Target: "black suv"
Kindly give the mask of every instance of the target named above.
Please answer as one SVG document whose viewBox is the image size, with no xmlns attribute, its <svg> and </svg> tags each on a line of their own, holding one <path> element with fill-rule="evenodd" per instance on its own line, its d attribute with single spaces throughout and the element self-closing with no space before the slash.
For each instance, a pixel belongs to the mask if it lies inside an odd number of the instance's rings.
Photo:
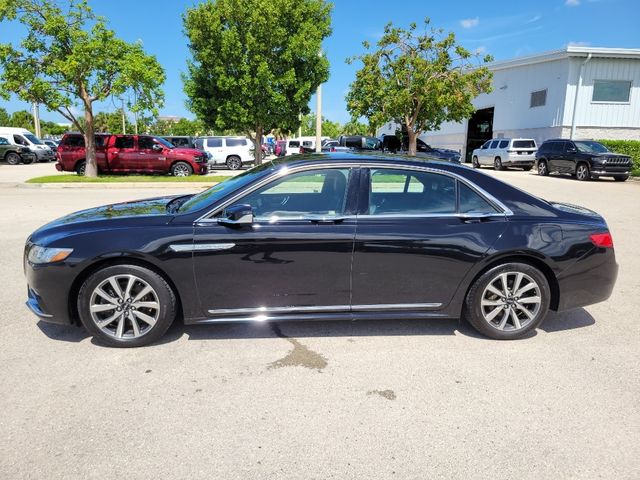
<svg viewBox="0 0 640 480">
<path fill-rule="evenodd" d="M 0 137 L 0 160 L 4 160 L 10 165 L 16 165 L 20 163 L 29 164 L 33 162 L 36 157 L 29 147 L 11 144 L 5 137 Z"/>
<path fill-rule="evenodd" d="M 160 137 L 168 141 L 177 147 L 184 148 L 197 148 L 195 144 L 195 137 L 187 136 L 164 136 Z"/>
<path fill-rule="evenodd" d="M 580 182 L 605 176 L 612 177 L 617 181 L 624 181 L 628 179 L 632 165 L 632 159 L 628 156 L 611 152 L 602 144 L 592 140 L 580 140 L 552 139 L 544 142 L 539 148 L 536 154 L 536 165 L 539 175 L 545 176 L 551 173 L 566 173 L 574 175 Z"/>
</svg>

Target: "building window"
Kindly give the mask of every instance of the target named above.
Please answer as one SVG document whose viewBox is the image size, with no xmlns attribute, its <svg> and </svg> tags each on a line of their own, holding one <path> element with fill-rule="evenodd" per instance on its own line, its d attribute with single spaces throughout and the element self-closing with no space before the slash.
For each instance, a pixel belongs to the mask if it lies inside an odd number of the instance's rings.
<svg viewBox="0 0 640 480">
<path fill-rule="evenodd" d="M 631 81 L 594 80 L 592 99 L 592 102 L 628 103 L 630 99 Z"/>
<path fill-rule="evenodd" d="M 530 104 L 530 108 L 538 107 L 546 105 L 547 89 L 531 92 Z"/>
</svg>

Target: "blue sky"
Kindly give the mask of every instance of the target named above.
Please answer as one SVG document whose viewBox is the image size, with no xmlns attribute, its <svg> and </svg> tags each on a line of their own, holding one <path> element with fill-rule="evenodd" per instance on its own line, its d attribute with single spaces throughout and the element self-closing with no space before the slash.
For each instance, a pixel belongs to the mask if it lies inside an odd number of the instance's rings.
<svg viewBox="0 0 640 480">
<path fill-rule="evenodd" d="M 640 29 L 638 25 L 639 0 L 541 0 L 534 2 L 518 2 L 497 0 L 483 1 L 404 0 L 400 2 L 373 0 L 335 0 L 333 12 L 333 35 L 325 41 L 324 49 L 331 63 L 331 73 L 328 81 L 323 87 L 323 113 L 328 119 L 344 122 L 348 120 L 344 97 L 358 66 L 345 64 L 345 58 L 363 52 L 362 41 L 376 42 L 388 21 L 404 26 L 413 21 L 420 23 L 426 16 L 430 17 L 434 26 L 454 31 L 462 44 L 469 49 L 488 53 L 500 60 L 562 48 L 569 44 L 604 47 L 640 48 Z M 120 36 L 129 41 L 142 40 L 147 52 L 156 55 L 166 71 L 167 79 L 164 87 L 166 99 L 161 114 L 194 117 L 185 107 L 180 73 L 184 71 L 188 51 L 182 29 L 181 15 L 186 8 L 198 2 L 173 0 L 89 0 L 95 12 L 108 18 L 110 26 Z M 13 41 L 20 36 L 20 28 L 15 25 L 1 24 L 0 42 Z M 0 105 L 10 112 L 30 107 L 16 99 L 7 102 L 0 99 Z M 64 121 L 59 115 L 41 110 L 41 117 L 48 120 Z M 98 105 L 97 110 L 112 111 L 116 108 L 111 102 Z M 315 101 L 312 97 L 310 107 L 315 109 Z"/>
</svg>

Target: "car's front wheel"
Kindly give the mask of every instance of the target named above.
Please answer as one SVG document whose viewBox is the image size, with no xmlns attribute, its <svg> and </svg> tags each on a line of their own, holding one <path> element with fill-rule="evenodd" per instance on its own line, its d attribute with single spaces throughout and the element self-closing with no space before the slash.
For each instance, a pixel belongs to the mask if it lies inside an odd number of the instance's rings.
<svg viewBox="0 0 640 480">
<path fill-rule="evenodd" d="M 580 181 L 585 181 L 590 180 L 591 177 L 588 165 L 584 163 L 580 163 L 577 167 L 575 173 L 576 179 Z"/>
<path fill-rule="evenodd" d="M 153 343 L 163 336 L 176 317 L 177 303 L 175 294 L 163 277 L 151 270 L 138 265 L 116 265 L 100 269 L 88 277 L 80 288 L 77 304 L 79 316 L 84 326 L 100 344 L 116 347 L 138 347 Z"/>
<path fill-rule="evenodd" d="M 548 311 L 550 302 L 550 290 L 548 282 L 543 273 L 531 265 L 523 263 L 507 263 L 492 268 L 479 277 L 471 287 L 465 300 L 464 315 L 471 325 L 486 336 L 496 339 L 517 339 L 539 326 L 544 319 Z"/>
<path fill-rule="evenodd" d="M 173 176 L 178 177 L 184 177 L 189 176 L 193 173 L 193 169 L 188 163 L 184 162 L 176 162 L 171 168 L 171 172 Z"/>
</svg>

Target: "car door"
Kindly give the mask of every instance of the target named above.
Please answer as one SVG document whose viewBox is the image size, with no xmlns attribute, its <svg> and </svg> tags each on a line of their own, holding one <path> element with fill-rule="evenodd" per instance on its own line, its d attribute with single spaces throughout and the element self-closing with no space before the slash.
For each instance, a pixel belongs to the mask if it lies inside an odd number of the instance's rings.
<svg viewBox="0 0 640 480">
<path fill-rule="evenodd" d="M 576 159 L 579 155 L 577 149 L 575 145 L 572 141 L 565 141 L 564 144 L 561 163 L 563 173 L 569 173 L 574 174 L 576 169 Z"/>
<path fill-rule="evenodd" d="M 107 155 L 108 162 L 108 168 L 112 171 L 135 171 L 139 163 L 138 152 L 135 143 L 135 137 L 131 135 L 118 135 L 113 138 L 109 144 Z"/>
<path fill-rule="evenodd" d="M 350 301 L 350 278 L 355 226 L 355 200 L 355 192 L 349 196 L 354 187 L 354 169 L 341 167 L 321 168 L 306 167 L 311 169 L 293 172 L 277 178 L 229 203 L 228 208 L 240 205 L 251 205 L 254 215 L 251 226 L 232 226 L 219 223 L 217 219 L 225 216 L 225 211 L 212 212 L 211 216 L 196 222 L 194 228 L 194 268 L 198 291 L 205 315 L 213 317 L 299 312 L 314 313 L 342 311 L 348 312 Z"/>
<path fill-rule="evenodd" d="M 138 136 L 138 158 L 139 160 L 138 169 L 155 173 L 167 171 L 167 165 L 166 154 L 163 150 L 163 146 L 152 136 Z"/>
<path fill-rule="evenodd" d="M 506 228 L 506 217 L 498 208 L 467 184 L 446 173 L 423 169 L 379 168 L 375 167 L 363 173 L 353 264 L 352 285 L 352 308 L 354 312 L 360 310 L 407 310 L 438 309 L 447 305 L 470 268 L 483 257 L 490 247 Z"/>
<path fill-rule="evenodd" d="M 224 155 L 223 139 L 220 137 L 210 137 L 205 139 L 205 145 L 208 152 L 211 153 L 213 162 L 217 164 L 224 163 L 226 159 Z"/>
</svg>

